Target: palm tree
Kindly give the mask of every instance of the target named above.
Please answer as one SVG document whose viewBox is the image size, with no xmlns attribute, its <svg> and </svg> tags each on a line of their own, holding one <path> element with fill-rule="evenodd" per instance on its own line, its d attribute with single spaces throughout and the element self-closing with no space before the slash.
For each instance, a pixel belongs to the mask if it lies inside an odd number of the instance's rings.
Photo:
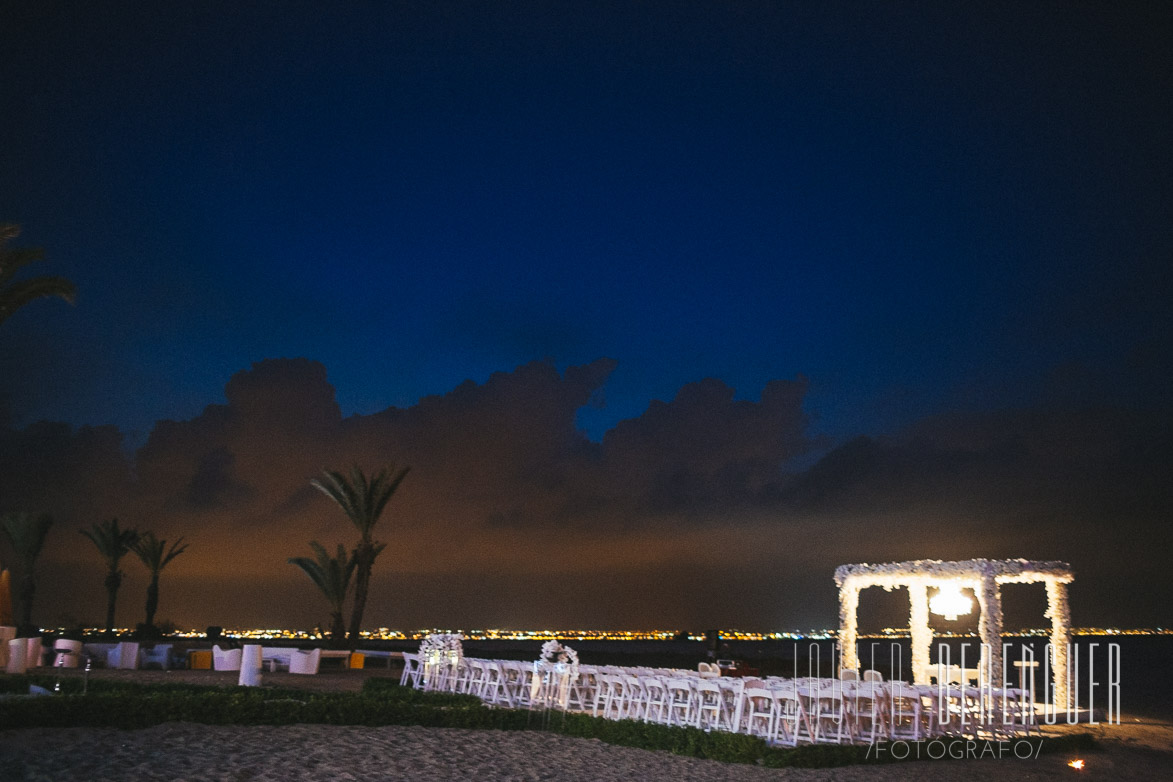
<svg viewBox="0 0 1173 782">
<path fill-rule="evenodd" d="M 310 545 L 314 552 L 316 558 L 302 557 L 289 558 L 288 562 L 300 568 L 318 587 L 331 606 L 331 637 L 334 645 L 340 648 L 345 645 L 345 627 L 343 617 L 343 606 L 350 590 L 351 579 L 356 567 L 356 558 L 353 552 L 349 552 L 339 543 L 336 556 L 330 557 L 325 548 L 315 541 L 311 541 Z"/>
<path fill-rule="evenodd" d="M 150 632 L 155 632 L 154 620 L 158 605 L 158 586 L 161 570 L 175 558 L 185 551 L 188 544 L 184 543 L 182 536 L 167 549 L 165 540 L 158 539 L 152 531 L 139 536 L 137 541 L 132 545 L 132 550 L 149 570 L 151 575 L 147 591 L 145 629 Z"/>
<path fill-rule="evenodd" d="M 52 518 L 46 514 L 35 515 L 28 513 L 10 513 L 0 518 L 0 528 L 4 533 L 11 547 L 15 562 L 22 568 L 18 598 L 20 603 L 18 634 L 22 636 L 31 636 L 39 633 L 39 629 L 32 624 L 32 607 L 36 589 L 35 564 L 42 550 L 47 533 L 53 522 Z"/>
<path fill-rule="evenodd" d="M 374 560 L 386 545 L 373 540 L 373 530 L 387 504 L 411 468 L 397 469 L 393 466 L 384 467 L 370 479 L 356 466 L 351 468 L 349 478 L 337 471 L 326 471 L 321 478 L 311 480 L 311 484 L 338 504 L 362 535 L 353 552 L 356 562 L 354 603 L 348 634 L 351 650 L 357 646 Z"/>
<path fill-rule="evenodd" d="M 72 282 L 60 276 L 41 276 L 13 282 L 16 273 L 26 265 L 43 260 L 44 252 L 39 248 L 26 248 L 10 249 L 5 245 L 20 234 L 20 227 L 15 224 L 0 224 L 0 324 L 21 307 L 38 298 L 57 296 L 72 304 L 77 290 Z"/>
<path fill-rule="evenodd" d="M 104 584 L 107 591 L 106 633 L 113 633 L 115 618 L 115 610 L 117 593 L 122 581 L 123 574 L 119 567 L 120 559 L 130 551 L 138 539 L 138 533 L 132 529 L 121 530 L 117 518 L 105 522 L 93 524 L 91 529 L 84 529 L 80 532 L 91 540 L 105 559 L 107 567 L 107 573 Z"/>
</svg>

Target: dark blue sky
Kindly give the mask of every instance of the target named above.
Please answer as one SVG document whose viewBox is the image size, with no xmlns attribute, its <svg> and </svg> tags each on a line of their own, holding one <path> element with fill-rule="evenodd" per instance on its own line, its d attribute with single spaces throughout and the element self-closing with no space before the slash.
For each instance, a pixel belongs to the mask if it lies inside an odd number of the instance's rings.
<svg viewBox="0 0 1173 782">
<path fill-rule="evenodd" d="M 0 215 L 24 225 L 24 243 L 46 247 L 53 269 L 76 278 L 81 292 L 76 311 L 41 303 L 11 323 L 3 354 L 29 374 L 11 393 L 15 418 L 118 424 L 143 438 L 157 417 L 188 417 L 216 398 L 230 373 L 268 356 L 308 356 L 326 362 L 345 411 L 372 412 L 542 357 L 564 365 L 609 355 L 620 362 L 606 389 L 606 409 L 581 414 L 593 437 L 692 380 L 714 375 L 754 398 L 768 379 L 807 375 L 818 427 L 836 436 L 887 429 L 943 407 L 1019 402 L 1036 394 L 1051 368 L 1077 361 L 1103 373 L 1142 338 L 1154 294 L 1166 294 L 1171 211 L 1169 10 L 1159 4 L 911 7 L 849 4 L 521 4 L 445 3 L 313 5 L 119 4 L 119 10 L 46 3 L 13 11 L 1 34 L 6 54 L 0 97 L 10 119 L 0 127 Z M 36 357 L 11 345 L 37 341 Z"/>
<path fill-rule="evenodd" d="M 576 419 L 593 441 L 694 381 L 715 377 L 752 401 L 772 379 L 808 378 L 803 404 L 815 457 L 858 436 L 912 432 L 926 417 L 1089 407 L 1168 416 L 1173 219 L 1173 8 L 1167 3 L 343 3 L 116 3 L 114 8 L 40 1 L 7 10 L 0 31 L 0 220 L 22 224 L 21 244 L 46 248 L 48 271 L 77 281 L 78 305 L 38 301 L 5 324 L 0 335 L 0 395 L 18 429 L 40 419 L 119 427 L 127 450 L 145 443 L 157 419 L 189 420 L 223 397 L 228 378 L 264 359 L 305 357 L 324 363 L 343 415 L 377 413 L 545 358 L 561 369 L 611 357 L 618 365 Z M 804 470 L 812 452 L 785 452 Z"/>
</svg>

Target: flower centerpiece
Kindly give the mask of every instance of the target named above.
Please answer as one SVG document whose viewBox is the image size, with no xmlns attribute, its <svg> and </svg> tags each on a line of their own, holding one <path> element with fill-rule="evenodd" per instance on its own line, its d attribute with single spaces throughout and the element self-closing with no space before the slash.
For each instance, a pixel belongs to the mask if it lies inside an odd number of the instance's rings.
<svg viewBox="0 0 1173 782">
<path fill-rule="evenodd" d="M 567 707 L 571 688 L 578 679 L 579 663 L 577 651 L 554 640 L 550 640 L 543 644 L 539 658 L 534 664 L 534 677 L 532 681 L 531 701 L 535 704 L 544 703 L 546 707 L 555 706 L 562 709 Z"/>
<path fill-rule="evenodd" d="M 456 634 L 428 634 L 421 643 L 419 653 L 420 661 L 424 671 L 425 689 L 443 688 L 450 675 L 454 675 L 463 658 L 462 635 Z"/>
<path fill-rule="evenodd" d="M 579 665 L 577 652 L 569 647 L 561 645 L 558 641 L 552 640 L 546 642 L 542 647 L 539 662 L 554 665 L 562 664 L 570 666 L 571 670 L 576 674 Z"/>
<path fill-rule="evenodd" d="M 463 636 L 458 634 L 429 634 L 422 640 L 419 652 L 421 661 L 425 664 L 440 664 L 457 665 L 463 657 L 463 651 L 462 644 Z"/>
</svg>

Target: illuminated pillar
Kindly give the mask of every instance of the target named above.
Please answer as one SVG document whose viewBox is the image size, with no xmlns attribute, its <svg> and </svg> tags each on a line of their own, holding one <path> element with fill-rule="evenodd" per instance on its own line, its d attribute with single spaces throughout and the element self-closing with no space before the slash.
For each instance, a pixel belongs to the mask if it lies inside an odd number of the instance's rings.
<svg viewBox="0 0 1173 782">
<path fill-rule="evenodd" d="M 976 585 L 975 591 L 980 610 L 979 627 L 979 637 L 983 644 L 979 672 L 979 682 L 988 669 L 990 680 L 988 684 L 993 687 L 1001 687 L 1003 683 L 1003 664 L 1001 638 L 1002 626 L 1002 610 L 999 586 L 991 573 L 984 573 L 980 583 Z"/>
<path fill-rule="evenodd" d="M 921 578 L 909 581 L 908 587 L 910 602 L 910 638 L 913 681 L 917 684 L 929 684 L 930 654 L 933 635 L 929 623 L 929 614 L 927 584 Z"/>
<path fill-rule="evenodd" d="M 857 615 L 858 609 L 860 588 L 853 579 L 846 579 L 840 589 L 840 623 L 838 636 L 840 647 L 840 667 L 858 671 L 859 664 L 856 646 L 858 631 Z"/>
<path fill-rule="evenodd" d="M 1070 640 L 1070 618 L 1066 583 L 1053 578 L 1046 578 L 1046 587 L 1048 603 L 1047 617 L 1051 619 L 1052 625 L 1050 639 L 1052 650 L 1052 674 L 1054 686 L 1054 702 L 1056 708 L 1066 710 L 1069 704 L 1067 683 L 1068 663 L 1067 651 Z"/>
</svg>

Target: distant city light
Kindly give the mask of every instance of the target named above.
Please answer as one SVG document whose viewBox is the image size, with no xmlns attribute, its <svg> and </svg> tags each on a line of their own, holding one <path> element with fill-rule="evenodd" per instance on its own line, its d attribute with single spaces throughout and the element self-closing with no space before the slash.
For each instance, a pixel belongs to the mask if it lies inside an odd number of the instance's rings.
<svg viewBox="0 0 1173 782">
<path fill-rule="evenodd" d="M 684 640 L 697 642 L 706 641 L 706 633 L 667 629 L 630 630 L 486 629 L 452 629 L 430 628 L 404 631 L 381 627 L 359 633 L 365 640 L 382 641 L 418 641 L 432 633 L 456 633 L 471 641 L 540 641 L 555 640 L 602 641 L 663 641 Z M 758 632 L 733 629 L 720 629 L 720 639 L 727 641 L 761 642 L 768 641 L 835 640 L 838 634 L 835 629 L 822 629 Z M 227 638 L 295 641 L 324 639 L 323 632 L 316 630 L 265 628 L 223 628 L 222 635 Z M 1075 636 L 1138 636 L 1173 635 L 1173 628 L 1107 628 L 1090 627 L 1072 629 Z M 859 634 L 860 639 L 901 639 L 909 637 L 909 629 L 888 627 L 877 633 Z M 1050 631 L 1045 628 L 1025 628 L 1001 633 L 1006 637 L 1047 637 Z M 180 629 L 171 634 L 177 638 L 202 638 L 207 635 L 203 629 Z M 975 632 L 934 631 L 935 637 L 948 638 L 977 637 Z M 85 634 L 104 634 L 104 627 L 82 628 Z M 131 635 L 133 628 L 114 628 L 117 635 Z M 69 628 L 46 628 L 46 632 L 65 633 Z"/>
</svg>

